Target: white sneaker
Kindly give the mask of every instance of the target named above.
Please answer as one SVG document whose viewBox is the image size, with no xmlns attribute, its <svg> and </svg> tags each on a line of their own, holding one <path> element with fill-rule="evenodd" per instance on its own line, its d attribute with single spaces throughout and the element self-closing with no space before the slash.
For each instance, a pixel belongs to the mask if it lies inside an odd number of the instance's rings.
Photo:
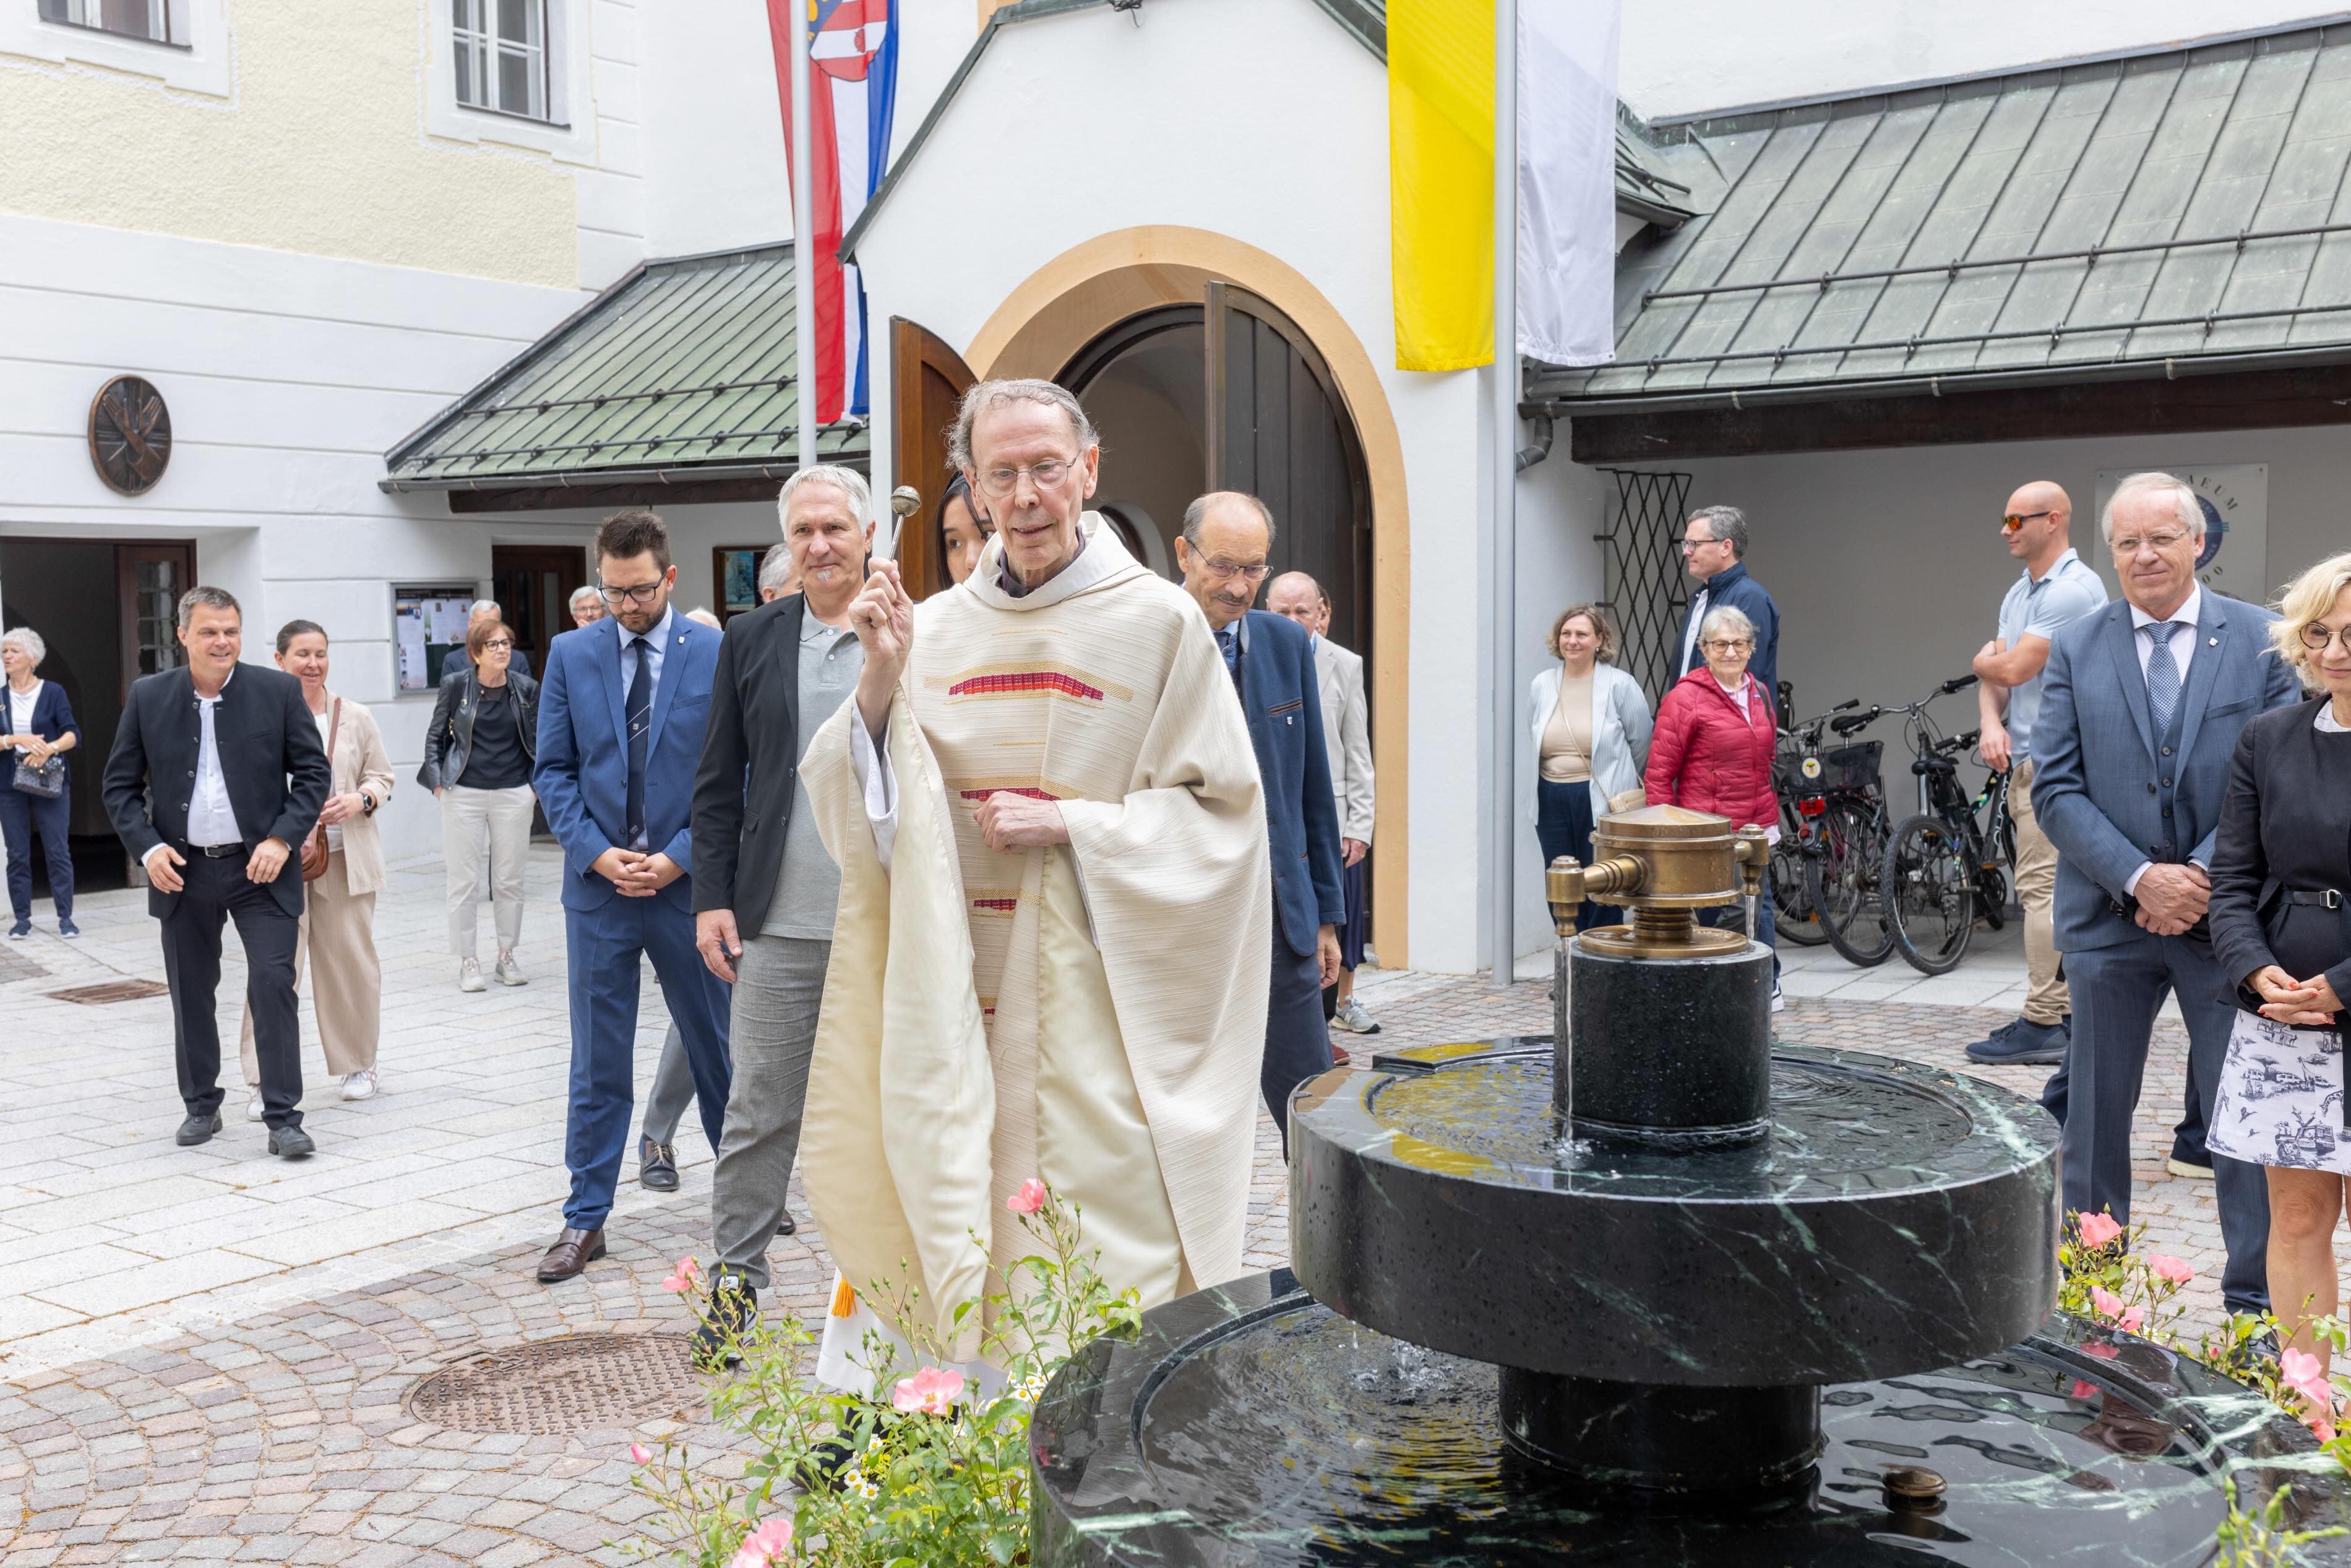
<svg viewBox="0 0 2351 1568">
<path fill-rule="evenodd" d="M 461 960 L 459 988 L 463 992 L 476 993 L 485 991 L 487 988 L 476 958 L 468 957 Z"/>
<path fill-rule="evenodd" d="M 245 1112 L 246 1119 L 250 1122 L 259 1123 L 264 1120 L 265 1111 L 262 1091 L 256 1087 L 251 1090 Z"/>
<path fill-rule="evenodd" d="M 376 1070 L 365 1069 L 346 1076 L 342 1082 L 341 1097 L 344 1101 L 360 1101 L 373 1097 L 377 1092 Z"/>
<path fill-rule="evenodd" d="M 518 987 L 528 984 L 528 977 L 521 970 L 511 950 L 501 950 L 495 964 L 494 977 L 500 984 L 511 987 Z"/>
<path fill-rule="evenodd" d="M 1784 1004 L 1780 982 L 1775 979 L 1771 992 L 1771 1011 L 1775 1014 L 1782 1011 Z"/>
<path fill-rule="evenodd" d="M 1367 1035 L 1380 1033 L 1380 1026 L 1363 1007 L 1358 998 L 1351 997 L 1337 1008 L 1332 1022 L 1339 1028 L 1349 1032 Z"/>
</svg>

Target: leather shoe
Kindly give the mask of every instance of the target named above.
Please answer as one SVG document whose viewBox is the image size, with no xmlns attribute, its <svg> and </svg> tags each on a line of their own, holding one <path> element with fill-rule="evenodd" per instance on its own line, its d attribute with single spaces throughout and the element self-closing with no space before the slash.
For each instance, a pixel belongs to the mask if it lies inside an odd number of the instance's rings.
<svg viewBox="0 0 2351 1568">
<path fill-rule="evenodd" d="M 640 1146 L 640 1183 L 648 1190 L 674 1191 L 680 1185 L 674 1145 L 658 1144 L 641 1134 Z"/>
<path fill-rule="evenodd" d="M 310 1135 L 298 1127 L 284 1127 L 271 1130 L 268 1136 L 268 1153 L 288 1159 L 303 1159 L 315 1152 L 316 1145 Z"/>
<path fill-rule="evenodd" d="M 1970 1044 L 1964 1053 L 1970 1061 L 1991 1065 L 2060 1065 L 2071 1034 L 2067 1023 L 2042 1024 L 2021 1019 L 1985 1040 Z"/>
<path fill-rule="evenodd" d="M 543 1284 L 558 1282 L 576 1277 L 583 1271 L 588 1263 L 602 1259 L 606 1254 L 604 1233 L 601 1228 L 591 1230 L 566 1228 L 543 1257 L 537 1271 L 537 1280 Z"/>
<path fill-rule="evenodd" d="M 182 1146 L 195 1146 L 207 1142 L 223 1128 L 223 1121 L 217 1112 L 207 1115 L 188 1115 L 175 1133 L 175 1142 Z"/>
<path fill-rule="evenodd" d="M 740 1363 L 739 1342 L 756 1327 L 758 1315 L 757 1292 L 741 1276 L 722 1270 L 716 1278 L 707 1312 L 692 1336 L 692 1355 L 696 1364 L 707 1372 Z"/>
<path fill-rule="evenodd" d="M 795 1234 L 797 1229 L 796 1221 L 788 1210 L 782 1215 L 775 1233 L 779 1236 L 788 1236 Z"/>
</svg>

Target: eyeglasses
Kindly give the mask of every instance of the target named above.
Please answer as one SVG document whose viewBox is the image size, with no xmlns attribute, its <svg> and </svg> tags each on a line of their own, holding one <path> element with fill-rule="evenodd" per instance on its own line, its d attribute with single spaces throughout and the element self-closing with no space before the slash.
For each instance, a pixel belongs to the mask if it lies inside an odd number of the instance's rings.
<svg viewBox="0 0 2351 1568">
<path fill-rule="evenodd" d="M 1714 640 L 1703 642 L 1700 646 L 1709 652 L 1725 653 L 1750 649 L 1754 645 L 1752 639 L 1732 639 L 1729 640 Z"/>
<path fill-rule="evenodd" d="M 482 652 L 486 653 L 504 651 L 510 651 L 513 645 L 512 642 L 507 639 L 486 640 L 482 645 Z"/>
<path fill-rule="evenodd" d="M 618 606 L 625 602 L 650 604 L 666 583 L 664 579 L 643 584 L 624 587 L 606 586 L 600 588 L 601 596 L 610 604 Z"/>
<path fill-rule="evenodd" d="M 1242 578 L 1252 583 L 1262 581 L 1270 572 L 1270 562 L 1241 564 L 1213 557 L 1204 559 L 1201 564 L 1207 572 L 1220 580 Z"/>
<path fill-rule="evenodd" d="M 2019 530 L 2027 522 L 2056 515 L 2053 508 L 2027 514 L 2008 514 L 2001 517 L 2002 531 L 2012 532 Z"/>
<path fill-rule="evenodd" d="M 2151 548 L 2159 553 L 2169 551 L 2190 537 L 2183 530 L 2141 536 L 2130 536 L 2110 541 L 2113 553 L 2119 558 L 2136 556 L 2143 547 Z"/>
<path fill-rule="evenodd" d="M 984 471 L 980 476 L 982 491 L 992 499 L 1006 499 L 1015 495 L 1021 475 L 1026 474 L 1038 490 L 1044 491 L 1058 486 L 1075 465 L 1073 460 L 1055 458 L 1023 466 L 997 467 Z"/>
<path fill-rule="evenodd" d="M 2324 651 L 2333 643 L 2339 642 L 2346 652 L 2351 652 L 2351 622 L 2333 632 L 2321 622 L 2312 622 L 2304 624 L 2301 629 L 2300 639 L 2304 648 L 2314 653 Z"/>
<path fill-rule="evenodd" d="M 1678 544 L 1679 552 L 1686 556 L 1692 554 L 1704 546 L 1724 542 L 1715 538 L 1684 538 Z"/>
</svg>

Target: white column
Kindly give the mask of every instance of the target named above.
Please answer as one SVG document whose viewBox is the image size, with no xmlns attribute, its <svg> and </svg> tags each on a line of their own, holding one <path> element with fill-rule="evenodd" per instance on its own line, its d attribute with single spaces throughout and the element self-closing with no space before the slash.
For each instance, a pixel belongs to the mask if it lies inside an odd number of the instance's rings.
<svg viewBox="0 0 2351 1568">
<path fill-rule="evenodd" d="M 796 462 L 802 470 L 817 463 L 817 430 L 814 409 L 815 382 L 812 359 L 816 336 L 813 318 L 814 270 L 809 45 L 805 9 L 799 0 L 786 7 L 789 14 L 791 211 L 794 238 L 795 339 L 797 349 L 798 424 Z"/>
</svg>

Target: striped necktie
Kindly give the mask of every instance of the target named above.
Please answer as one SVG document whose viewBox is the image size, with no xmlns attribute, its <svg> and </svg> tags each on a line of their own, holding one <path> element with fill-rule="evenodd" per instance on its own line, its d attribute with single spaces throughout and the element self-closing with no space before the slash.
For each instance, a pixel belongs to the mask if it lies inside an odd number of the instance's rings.
<svg viewBox="0 0 2351 1568">
<path fill-rule="evenodd" d="M 631 848 L 644 848 L 646 837 L 645 778 L 648 758 L 652 684 L 646 639 L 638 636 L 628 644 L 634 649 L 635 665 L 624 702 L 627 755 L 625 808 Z"/>
<path fill-rule="evenodd" d="M 2167 735 L 2180 695 L 2180 674 L 2171 649 L 2171 636 L 2175 623 L 2168 621 L 2148 623 L 2140 630 L 2149 638 L 2149 653 L 2146 672 L 2150 712 L 2157 737 Z"/>
</svg>

